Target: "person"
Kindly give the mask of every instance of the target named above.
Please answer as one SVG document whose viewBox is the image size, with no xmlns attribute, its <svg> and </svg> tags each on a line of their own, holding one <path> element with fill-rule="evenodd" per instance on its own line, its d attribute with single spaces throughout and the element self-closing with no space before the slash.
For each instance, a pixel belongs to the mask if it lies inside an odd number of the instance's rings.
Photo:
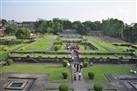
<svg viewBox="0 0 137 91">
<path fill-rule="evenodd" d="M 79 80 L 81 80 L 81 72 L 78 73 Z"/>
<path fill-rule="evenodd" d="M 77 64 L 77 66 L 76 69 L 77 67 L 77 72 L 79 72 L 79 64 Z"/>
<path fill-rule="evenodd" d="M 80 62 L 80 72 L 83 66 L 82 62 L 81 64 Z"/>
<path fill-rule="evenodd" d="M 74 72 L 74 80 L 78 80 L 76 78 L 76 72 Z"/>
</svg>

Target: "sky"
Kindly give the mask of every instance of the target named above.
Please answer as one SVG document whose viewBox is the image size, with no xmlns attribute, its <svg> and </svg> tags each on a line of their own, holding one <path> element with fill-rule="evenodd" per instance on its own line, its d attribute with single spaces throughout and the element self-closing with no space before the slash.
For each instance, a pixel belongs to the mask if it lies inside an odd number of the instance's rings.
<svg viewBox="0 0 137 91">
<path fill-rule="evenodd" d="M 116 18 L 122 20 L 126 23 L 128 23 L 128 24 L 137 22 L 136 15 L 137 17 L 136 12 L 137 9 L 136 4 L 136 0 L 0 0 L 0 18 L 9 20 L 13 20 L 13 19 L 19 22 L 26 21 L 34 21 L 38 19 L 39 18 L 49 20 L 53 18 L 59 18 L 68 19 L 72 21 L 81 20 L 79 21 L 84 21 L 88 20 L 93 21 L 111 18 Z"/>
</svg>

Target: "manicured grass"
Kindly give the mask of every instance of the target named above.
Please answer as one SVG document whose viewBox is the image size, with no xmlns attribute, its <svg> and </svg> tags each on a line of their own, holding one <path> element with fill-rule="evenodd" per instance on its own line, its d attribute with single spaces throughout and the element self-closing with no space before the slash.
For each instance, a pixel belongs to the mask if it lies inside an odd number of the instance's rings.
<svg viewBox="0 0 137 91">
<path fill-rule="evenodd" d="M 67 72 L 69 75 L 69 80 L 71 80 L 71 72 L 70 68 L 65 68 L 61 66 L 63 65 L 59 64 L 14 64 L 10 66 L 5 66 L 1 68 L 0 69 L 0 73 L 12 72 L 23 73 L 27 73 L 42 74 L 48 74 L 49 76 L 49 81 L 53 82 L 58 81 L 65 81 L 67 80 L 63 80 L 62 73 L 63 72 Z"/>
<path fill-rule="evenodd" d="M 99 49 L 99 51 L 106 52 L 119 52 L 126 51 L 127 47 L 115 46 L 110 43 L 108 43 L 96 37 L 88 37 L 90 36 L 86 37 L 90 43 L 91 43 Z"/>
<path fill-rule="evenodd" d="M 0 39 L 15 39 L 17 38 L 13 35 L 6 35 L 8 36 L 0 37 Z"/>
<path fill-rule="evenodd" d="M 80 55 L 81 58 L 94 58 L 92 57 L 97 58 L 101 58 L 99 57 L 105 58 L 109 58 L 107 57 L 112 58 L 122 57 L 125 58 L 132 58 L 132 56 L 128 55 Z"/>
<path fill-rule="evenodd" d="M 100 83 L 104 84 L 104 83 L 108 82 L 108 80 L 105 76 L 105 74 L 110 74 L 110 73 L 114 74 L 112 73 L 117 74 L 123 73 L 121 74 L 126 74 L 130 73 L 130 70 L 133 69 L 136 70 L 137 70 L 137 68 L 135 69 L 134 68 L 134 66 L 132 65 L 92 65 L 94 66 L 90 66 L 86 68 L 85 69 L 84 67 L 82 72 L 84 73 L 84 77 L 88 82 L 89 78 L 88 80 L 88 74 L 87 76 L 88 72 L 92 72 L 95 73 L 95 78 L 92 80 L 90 80 L 91 83 L 95 82 L 93 83 Z"/>
<path fill-rule="evenodd" d="M 25 45 L 26 44 L 18 44 L 14 45 L 0 45 L 0 61 L 6 60 L 5 59 L 10 51 L 12 51 L 16 50 L 21 47 Z M 6 48 L 7 50 L 8 51 L 4 51 L 3 48 Z"/>
<path fill-rule="evenodd" d="M 68 54 L 21 54 L 16 53 L 12 54 L 18 57 L 23 56 L 28 56 L 28 55 L 33 57 L 37 57 L 41 56 L 42 57 L 70 57 L 70 55 Z"/>
<path fill-rule="evenodd" d="M 46 34 L 42 37 L 37 39 L 36 42 L 34 42 L 30 44 L 29 44 L 26 46 L 25 46 L 23 51 L 39 51 L 37 50 L 42 51 L 46 51 L 50 49 L 51 46 L 52 48 L 52 44 L 55 40 L 57 36 L 55 35 L 50 34 Z"/>
</svg>

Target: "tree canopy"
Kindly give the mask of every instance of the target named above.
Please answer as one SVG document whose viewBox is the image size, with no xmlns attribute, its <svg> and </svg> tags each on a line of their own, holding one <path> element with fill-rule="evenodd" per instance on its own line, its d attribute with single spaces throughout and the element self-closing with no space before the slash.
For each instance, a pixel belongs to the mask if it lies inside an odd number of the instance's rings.
<svg viewBox="0 0 137 91">
<path fill-rule="evenodd" d="M 26 39 L 30 38 L 31 32 L 28 28 L 19 28 L 15 34 L 16 38 L 21 39 Z"/>
</svg>

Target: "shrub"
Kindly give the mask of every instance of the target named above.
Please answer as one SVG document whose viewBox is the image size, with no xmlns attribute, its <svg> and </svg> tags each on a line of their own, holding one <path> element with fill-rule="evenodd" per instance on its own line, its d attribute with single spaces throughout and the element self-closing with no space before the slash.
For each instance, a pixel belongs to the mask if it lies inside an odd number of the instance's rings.
<svg viewBox="0 0 137 91">
<path fill-rule="evenodd" d="M 103 87 L 99 84 L 95 84 L 94 86 L 94 90 L 97 91 L 103 91 Z"/>
<path fill-rule="evenodd" d="M 83 64 L 84 67 L 87 67 L 88 65 L 88 61 L 84 61 Z"/>
<path fill-rule="evenodd" d="M 95 75 L 93 72 L 88 72 L 88 75 L 89 79 L 94 79 Z"/>
<path fill-rule="evenodd" d="M 60 40 L 60 36 L 59 35 L 56 39 L 58 42 Z"/>
<path fill-rule="evenodd" d="M 7 65 L 9 65 L 13 64 L 13 60 L 12 59 L 8 59 L 7 61 Z"/>
<path fill-rule="evenodd" d="M 15 34 L 16 38 L 19 39 L 26 39 L 30 38 L 31 32 L 31 30 L 27 28 L 19 28 Z"/>
<path fill-rule="evenodd" d="M 6 52 L 9 50 L 8 47 L 3 47 L 2 50 Z"/>
<path fill-rule="evenodd" d="M 64 79 L 67 79 L 68 77 L 68 73 L 64 72 L 63 71 L 62 75 Z"/>
<path fill-rule="evenodd" d="M 65 84 L 61 84 L 59 87 L 59 91 L 69 91 L 69 89 L 67 85 Z"/>
<path fill-rule="evenodd" d="M 60 45 L 56 45 L 55 47 L 54 45 L 54 51 L 58 51 L 61 47 Z"/>
<path fill-rule="evenodd" d="M 24 51 L 26 49 L 23 47 L 19 50 Z"/>
<path fill-rule="evenodd" d="M 63 62 L 63 67 L 67 67 L 68 63 L 67 59 L 66 61 L 65 59 Z"/>
</svg>

